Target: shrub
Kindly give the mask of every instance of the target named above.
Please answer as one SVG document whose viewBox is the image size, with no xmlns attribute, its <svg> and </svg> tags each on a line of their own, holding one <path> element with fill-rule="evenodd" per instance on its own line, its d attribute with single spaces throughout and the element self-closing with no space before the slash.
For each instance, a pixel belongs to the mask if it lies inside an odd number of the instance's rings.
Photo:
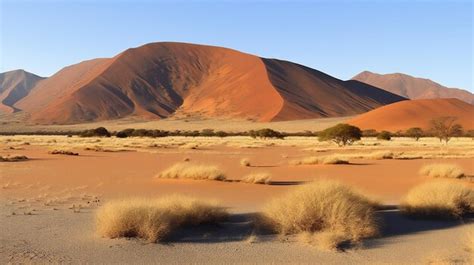
<svg viewBox="0 0 474 265">
<path fill-rule="evenodd" d="M 431 120 L 431 130 L 434 136 L 438 138 L 440 142 L 444 141 L 446 145 L 447 144 L 451 138 L 457 136 L 461 136 L 463 132 L 462 127 L 460 124 L 455 123 L 455 122 L 457 118 L 455 117 L 440 117 L 435 119 Z"/>
<path fill-rule="evenodd" d="M 241 182 L 247 183 L 258 184 L 270 184 L 271 182 L 271 178 L 270 174 L 266 173 L 253 173 L 243 177 L 241 180 Z"/>
<path fill-rule="evenodd" d="M 463 172 L 462 168 L 454 164 L 431 164 L 423 166 L 420 170 L 420 174 L 422 175 L 431 177 L 436 178 L 440 177 L 449 178 L 461 178 L 465 176 L 464 172 Z"/>
<path fill-rule="evenodd" d="M 305 185 L 295 189 L 282 197 L 275 199 L 265 206 L 263 212 L 263 221 L 273 229 L 282 234 L 330 232 L 335 233 L 355 242 L 363 238 L 371 237 L 378 234 L 378 227 L 373 205 L 369 200 L 352 189 L 338 182 L 326 180 L 319 180 L 311 184 Z"/>
<path fill-rule="evenodd" d="M 473 189 L 462 184 L 446 180 L 437 180 L 420 184 L 409 191 L 401 204 L 401 209 L 405 214 L 422 217 L 443 218 L 459 218 L 466 214 L 474 212 L 474 191 Z"/>
<path fill-rule="evenodd" d="M 78 156 L 79 154 L 80 153 L 64 150 L 52 150 L 54 151 L 50 151 L 49 154 L 58 155 L 56 154 L 63 155 Z"/>
<path fill-rule="evenodd" d="M 242 158 L 240 161 L 240 165 L 242 166 L 249 167 L 251 166 L 251 164 L 248 158 Z"/>
<path fill-rule="evenodd" d="M 336 251 L 342 248 L 342 244 L 349 240 L 346 235 L 333 232 L 329 232 L 320 232 L 316 233 L 304 232 L 300 234 L 299 239 L 305 243 L 315 246 L 322 250 L 331 251 Z"/>
<path fill-rule="evenodd" d="M 212 202 L 205 201 L 187 197 L 174 195 L 158 199 L 132 199 L 108 202 L 98 210 L 96 218 L 97 230 L 101 236 L 110 238 L 129 237 L 136 237 L 143 238 L 151 242 L 162 241 L 173 232 L 177 229 L 186 226 L 194 226 L 206 223 L 216 223 L 222 221 L 227 217 L 227 213 L 225 209 Z"/>
<path fill-rule="evenodd" d="M 312 157 L 307 157 L 302 159 L 290 161 L 290 164 L 295 165 L 304 165 L 325 164 L 349 164 L 349 162 L 344 158 L 339 157 L 339 155 L 330 155 L 326 156 Z"/>
<path fill-rule="evenodd" d="M 30 159 L 26 156 L 22 155 L 16 155 L 12 156 L 0 156 L 0 162 L 16 162 L 29 160 Z"/>
<path fill-rule="evenodd" d="M 184 179 L 207 180 L 217 180 L 221 181 L 226 179 L 225 174 L 216 166 L 205 165 L 190 163 L 189 161 L 184 163 L 178 163 L 160 173 L 157 177 L 159 178 Z"/>
<path fill-rule="evenodd" d="M 106 128 L 102 127 L 98 127 L 98 128 L 82 131 L 80 134 L 81 137 L 110 137 L 111 135 L 109 131 Z"/>
<path fill-rule="evenodd" d="M 319 141 L 332 141 L 341 146 L 349 145 L 356 141 L 360 140 L 362 135 L 361 130 L 357 127 L 351 125 L 345 124 L 338 124 L 338 125 L 328 128 L 320 133 L 319 134 Z"/>
<path fill-rule="evenodd" d="M 390 141 L 391 139 L 391 133 L 387 131 L 383 131 L 381 132 L 377 135 L 377 139 L 380 140 L 385 140 Z"/>
<path fill-rule="evenodd" d="M 200 136 L 209 137 L 215 136 L 215 133 L 213 129 L 203 129 L 202 131 L 201 129 Z"/>
<path fill-rule="evenodd" d="M 422 129 L 418 127 L 414 127 L 409 129 L 405 132 L 405 136 L 413 138 L 417 141 L 418 141 L 420 137 L 422 137 L 424 133 Z"/>
<path fill-rule="evenodd" d="M 363 130 L 362 132 L 362 136 L 365 137 L 375 137 L 379 134 L 378 133 L 376 130 L 372 129 L 366 129 L 368 130 Z"/>
<path fill-rule="evenodd" d="M 249 131 L 249 135 L 253 138 L 260 138 L 265 139 L 269 138 L 284 139 L 284 135 L 281 133 L 277 131 L 267 128 L 263 129 L 262 129 L 255 131 L 253 130 Z"/>
<path fill-rule="evenodd" d="M 221 137 L 227 137 L 229 134 L 223 131 L 218 131 L 215 133 L 215 137 L 216 136 L 223 138 Z"/>
</svg>

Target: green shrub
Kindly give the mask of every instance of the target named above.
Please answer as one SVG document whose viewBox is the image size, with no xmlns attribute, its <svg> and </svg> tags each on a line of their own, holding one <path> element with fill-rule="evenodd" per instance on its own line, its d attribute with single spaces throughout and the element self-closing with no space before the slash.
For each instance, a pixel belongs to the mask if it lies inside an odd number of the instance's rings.
<svg viewBox="0 0 474 265">
<path fill-rule="evenodd" d="M 383 131 L 381 132 L 377 135 L 377 139 L 381 140 L 385 140 L 390 141 L 391 139 L 391 133 L 387 131 Z"/>
<path fill-rule="evenodd" d="M 283 139 L 284 137 L 285 136 L 281 133 L 277 131 L 273 130 L 269 128 L 264 128 L 266 129 L 262 129 L 255 131 L 253 130 L 249 131 L 249 135 L 253 138 L 260 138 L 265 139 L 270 138 Z"/>
<path fill-rule="evenodd" d="M 98 127 L 98 128 L 82 131 L 80 134 L 81 137 L 110 137 L 111 135 L 109 131 L 106 128 L 102 127 Z"/>
<path fill-rule="evenodd" d="M 405 132 L 405 136 L 413 138 L 417 141 L 420 140 L 418 139 L 424 135 L 424 134 L 423 130 L 421 128 L 417 127 L 414 127 L 409 129 Z"/>
<path fill-rule="evenodd" d="M 323 131 L 319 135 L 319 141 L 332 141 L 340 146 L 351 145 L 352 143 L 361 139 L 362 133 L 358 127 L 346 124 L 338 124 L 338 125 L 328 128 Z"/>
</svg>

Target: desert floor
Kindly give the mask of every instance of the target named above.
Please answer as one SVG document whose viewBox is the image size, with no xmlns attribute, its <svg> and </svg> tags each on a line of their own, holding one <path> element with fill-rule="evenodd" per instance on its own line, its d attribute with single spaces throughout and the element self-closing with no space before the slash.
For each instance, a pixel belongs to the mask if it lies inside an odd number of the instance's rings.
<svg viewBox="0 0 474 265">
<path fill-rule="evenodd" d="M 472 254 L 467 249 L 467 234 L 474 230 L 473 218 L 455 221 L 439 221 L 412 219 L 401 215 L 395 207 L 410 188 L 429 179 L 417 173 L 423 165 L 434 163 L 453 163 L 462 167 L 468 176 L 474 176 L 474 139 L 452 139 L 448 146 L 443 146 L 435 139 L 426 138 L 419 141 L 399 138 L 387 142 L 368 138 L 344 149 L 309 137 L 290 137 L 284 140 L 262 140 L 245 137 L 211 138 L 202 137 L 132 138 L 87 138 L 56 136 L 2 136 L 0 140 L 0 155 L 27 155 L 28 161 L 0 163 L 0 226 L 2 231 L 0 241 L 0 263 L 48 263 L 52 262 L 95 263 L 229 264 L 407 264 L 425 264 L 432 260 L 444 260 L 469 264 Z M 336 179 L 357 188 L 387 205 L 387 209 L 378 212 L 384 223 L 381 237 L 364 241 L 364 245 L 341 252 L 325 252 L 299 242 L 293 237 L 280 237 L 270 234 L 254 234 L 253 217 L 267 201 L 315 178 Z M 95 232 L 95 210 L 106 201 L 117 198 L 140 197 L 160 197 L 171 192 L 218 200 L 232 212 L 231 218 L 219 227 L 207 227 L 179 231 L 165 244 L 148 243 L 138 239 L 101 239 Z M 228 179 L 238 180 L 248 173 L 266 172 L 272 176 L 272 185 L 264 185 L 214 181 L 157 179 L 153 177 L 166 168 L 186 159 L 193 163 L 216 165 L 225 172 Z M 292 161 L 311 156 L 331 156 L 349 159 L 349 165 L 293 165 Z M 47 153 L 55 149 L 76 151 L 80 156 L 54 155 Z M 378 159 L 378 153 L 391 153 L 395 159 Z M 240 165 L 241 158 L 247 158 L 252 164 L 248 167 Z M 474 186 L 474 182 L 469 177 L 458 181 Z"/>
</svg>

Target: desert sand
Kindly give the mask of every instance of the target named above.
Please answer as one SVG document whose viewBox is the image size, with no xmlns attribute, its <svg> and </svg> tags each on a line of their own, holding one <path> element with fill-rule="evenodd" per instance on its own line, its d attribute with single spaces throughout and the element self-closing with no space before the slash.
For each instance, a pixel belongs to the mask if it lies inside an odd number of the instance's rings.
<svg viewBox="0 0 474 265">
<path fill-rule="evenodd" d="M 125 139 L 107 138 L 86 138 L 58 136 L 2 136 L 0 140 L 0 155 L 26 155 L 30 160 L 20 162 L 0 163 L 1 209 L 0 225 L 3 229 L 0 247 L 0 260 L 4 263 L 50 263 L 99 263 L 220 264 L 224 263 L 251 264 L 353 264 L 425 264 L 429 261 L 446 259 L 469 263 L 472 253 L 467 250 L 467 234 L 474 228 L 471 217 L 456 221 L 439 221 L 412 219 L 402 215 L 395 207 L 410 188 L 430 179 L 418 173 L 423 165 L 435 163 L 453 163 L 463 168 L 467 176 L 474 176 L 473 140 L 466 138 L 453 139 L 447 147 L 440 145 L 436 139 L 424 138 L 417 142 L 411 139 L 397 138 L 391 141 L 380 141 L 368 138 L 349 147 L 341 148 L 326 142 L 319 142 L 313 137 L 290 137 L 284 140 L 262 140 L 245 137 L 211 138 L 202 137 L 132 138 Z M 264 203 L 295 188 L 299 185 L 320 178 L 336 179 L 353 186 L 387 206 L 376 213 L 384 222 L 381 236 L 364 241 L 363 245 L 340 252 L 325 252 L 300 242 L 294 237 L 255 232 L 252 219 L 261 209 Z M 201 198 L 217 199 L 231 211 L 230 219 L 218 227 L 213 226 L 180 230 L 167 243 L 150 243 L 137 239 L 102 239 L 95 231 L 95 212 L 103 203 L 116 198 L 143 197 L 154 198 L 173 193 L 186 194 Z M 216 165 L 224 172 L 229 180 L 238 180 L 248 173 L 265 172 L 273 176 L 271 185 L 246 184 L 233 181 L 212 181 L 161 179 L 153 178 L 162 170 L 186 159 L 191 162 Z M 292 165 L 291 160 L 320 155 L 335 155 L 346 158 L 351 162 L 347 165 Z M 47 153 L 54 149 L 77 151 L 79 156 L 54 155 Z M 393 152 L 395 159 L 373 159 L 373 153 L 381 152 Z M 474 186 L 470 178 L 452 181 Z M 246 157 L 251 166 L 242 166 L 239 161 Z"/>
</svg>

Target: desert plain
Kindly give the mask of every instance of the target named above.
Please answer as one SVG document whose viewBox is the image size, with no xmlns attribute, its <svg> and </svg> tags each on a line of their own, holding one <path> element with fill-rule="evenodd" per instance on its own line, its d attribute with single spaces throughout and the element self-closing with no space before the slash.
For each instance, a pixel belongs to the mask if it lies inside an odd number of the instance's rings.
<svg viewBox="0 0 474 265">
<path fill-rule="evenodd" d="M 366 137 L 350 146 L 340 147 L 330 142 L 320 142 L 317 137 L 286 137 L 282 139 L 255 139 L 247 136 L 219 137 L 163 137 L 159 138 L 139 137 L 120 138 L 65 136 L 0 136 L 0 156 L 24 155 L 30 159 L 24 161 L 0 163 L 1 210 L 0 223 L 2 230 L 0 257 L 1 263 L 92 263 L 115 264 L 119 263 L 202 264 L 471 264 L 473 255 L 472 248 L 473 216 L 453 220 L 414 218 L 403 214 L 397 208 L 410 189 L 434 178 L 419 173 L 422 167 L 433 164 L 453 164 L 463 170 L 464 178 L 447 180 L 474 187 L 474 140 L 466 137 L 453 138 L 446 146 L 435 138 L 422 138 L 418 141 L 405 137 L 394 137 L 389 141 Z M 304 185 L 320 179 L 336 180 L 352 187 L 377 202 L 376 216 L 380 226 L 380 233 L 353 246 L 333 251 L 321 249 L 301 240 L 297 235 L 281 235 L 259 228 L 257 217 L 266 203 Z M 97 211 L 109 201 L 133 198 L 155 199 L 172 194 L 177 194 L 216 201 L 229 212 L 228 218 L 216 225 L 207 224 L 177 229 L 164 241 L 156 243 L 133 237 L 107 239 L 97 232 Z M 225 180 L 165 179 L 156 176 L 174 164 L 214 166 L 225 176 Z M 265 184 L 246 183 L 240 180 L 250 174 L 263 174 L 268 178 Z M 315 158 L 340 158 L 349 164 L 304 163 Z M 78 155 L 51 154 L 53 150 L 69 151 Z"/>
</svg>

